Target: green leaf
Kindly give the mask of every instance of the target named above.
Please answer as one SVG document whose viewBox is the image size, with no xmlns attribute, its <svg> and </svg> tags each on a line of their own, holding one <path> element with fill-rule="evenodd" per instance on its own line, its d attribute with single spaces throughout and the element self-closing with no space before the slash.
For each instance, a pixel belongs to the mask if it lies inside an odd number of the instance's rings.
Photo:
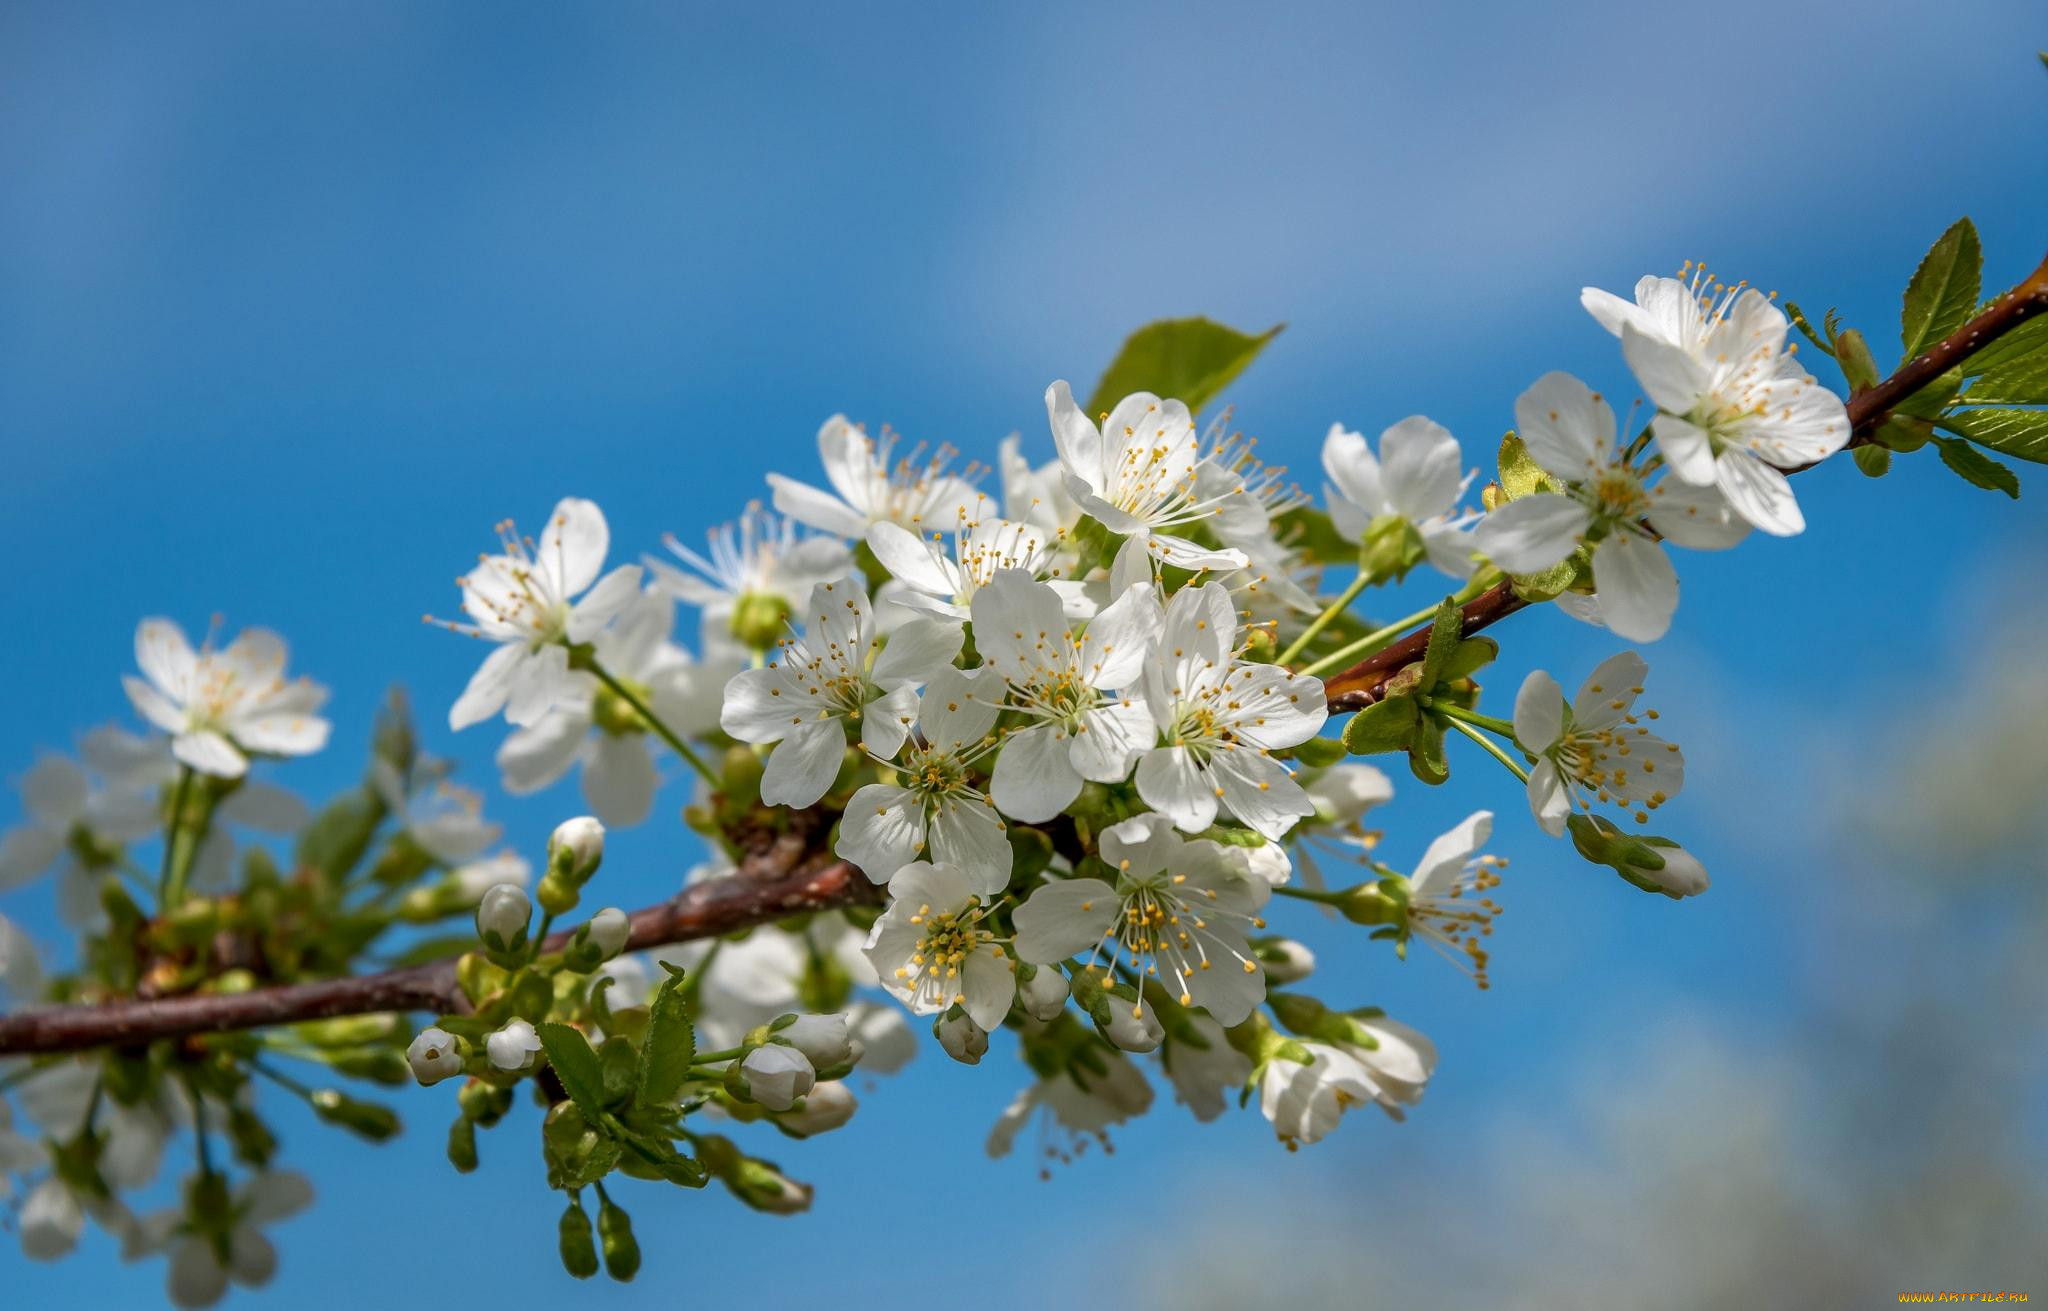
<svg viewBox="0 0 2048 1311">
<path fill-rule="evenodd" d="M 1910 417 L 1928 419 L 1938 418 L 1954 401 L 1962 386 L 1963 376 L 1961 369 L 1952 369 L 1914 392 L 1893 409 L 1892 414 Z"/>
<path fill-rule="evenodd" d="M 1433 619 L 1422 665 L 1420 688 L 1426 691 L 1442 681 L 1452 653 L 1459 644 L 1462 628 L 1462 612 L 1450 597 L 1446 597 L 1440 604 Z"/>
<path fill-rule="evenodd" d="M 544 1051 L 565 1091 L 591 1121 L 595 1122 L 605 1111 L 603 1074 L 598 1057 L 580 1031 L 562 1023 L 542 1023 L 536 1030 Z"/>
<path fill-rule="evenodd" d="M 1916 270 L 1904 294 L 1902 317 L 1902 338 L 1905 360 L 1913 359 L 1967 321 L 1977 305 L 1980 293 L 1982 255 L 1978 236 L 1971 220 L 1965 216 L 1952 225 L 1935 243 Z"/>
<path fill-rule="evenodd" d="M 2009 468 L 1981 453 L 1964 441 L 1952 438 L 1936 437 L 1935 441 L 1944 464 L 1973 485 L 1986 489 L 2002 491 L 2014 500 L 2019 498 L 2018 478 Z"/>
<path fill-rule="evenodd" d="M 1420 721 L 1419 708 L 1413 698 L 1395 697 L 1378 702 L 1359 711 L 1344 727 L 1340 740 L 1351 754 L 1364 755 L 1407 750 L 1415 735 Z"/>
<path fill-rule="evenodd" d="M 365 787 L 341 795 L 320 811 L 301 834 L 296 847 L 296 862 L 318 871 L 331 881 L 343 878 L 360 862 L 386 812 L 383 803 L 373 790 Z"/>
<path fill-rule="evenodd" d="M 672 1105 L 677 1101 L 695 1052 L 695 1040 L 682 987 L 684 972 L 673 968 L 651 1002 L 648 1030 L 641 1049 L 636 1102 L 642 1106 Z"/>
<path fill-rule="evenodd" d="M 1940 426 L 1982 445 L 2013 457 L 2039 463 L 2048 463 L 2048 410 L 2028 409 L 1973 409 L 1954 412 L 1941 419 Z"/>
<path fill-rule="evenodd" d="M 2023 405 L 2048 404 L 2048 349 L 2017 358 L 1986 372 L 1971 385 L 1964 399 L 1967 404 L 2012 404 Z"/>
<path fill-rule="evenodd" d="M 1277 325 L 1263 334 L 1251 336 L 1201 317 L 1158 321 L 1134 331 L 1099 382 L 1086 408 L 1091 419 L 1108 412 L 1125 397 L 1136 392 L 1152 392 L 1164 398 L 1180 399 L 1194 413 L 1234 380 L 1285 325 Z"/>
</svg>

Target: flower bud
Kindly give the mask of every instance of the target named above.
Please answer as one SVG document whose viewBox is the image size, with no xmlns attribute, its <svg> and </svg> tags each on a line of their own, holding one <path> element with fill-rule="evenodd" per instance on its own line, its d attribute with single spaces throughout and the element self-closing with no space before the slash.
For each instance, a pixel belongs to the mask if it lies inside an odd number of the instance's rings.
<svg viewBox="0 0 2048 1311">
<path fill-rule="evenodd" d="M 1037 1021 L 1048 1022 L 1054 1019 L 1065 1009 L 1070 990 L 1066 977 L 1056 968 L 1049 966 L 1039 966 L 1027 977 L 1021 979 L 1018 990 L 1018 999 L 1025 1012 Z"/>
<path fill-rule="evenodd" d="M 540 1050 L 541 1044 L 533 1025 L 524 1019 L 514 1018 L 487 1037 L 486 1044 L 490 1064 L 500 1070 L 515 1072 L 524 1070 L 532 1064 L 534 1054 Z"/>
<path fill-rule="evenodd" d="M 797 1214 L 809 1209 L 813 1194 L 813 1187 L 792 1180 L 771 1163 L 753 1158 L 740 1158 L 725 1176 L 728 1187 L 744 1203 L 753 1209 L 772 1214 Z"/>
<path fill-rule="evenodd" d="M 546 914 L 553 916 L 564 915 L 575 908 L 580 898 L 579 886 L 575 881 L 555 872 L 550 872 L 542 878 L 537 888 L 538 901 Z"/>
<path fill-rule="evenodd" d="M 604 855 L 605 828 L 595 817 L 581 816 L 565 821 L 555 829 L 548 846 L 548 866 L 551 874 L 559 874 L 577 884 L 587 882 L 597 870 Z"/>
<path fill-rule="evenodd" d="M 578 1201 L 572 1198 L 558 1223 L 559 1254 L 565 1270 L 575 1278 L 584 1279 L 594 1275 L 598 1268 L 598 1258 L 592 1235 L 590 1220 Z"/>
<path fill-rule="evenodd" d="M 463 1072 L 463 1062 L 455 1036 L 437 1027 L 430 1027 L 420 1032 L 408 1047 L 406 1055 L 414 1076 L 422 1086 L 429 1086 Z"/>
<path fill-rule="evenodd" d="M 1256 952 L 1269 984 L 1285 985 L 1293 983 L 1309 976 L 1315 965 L 1315 957 L 1311 950 L 1300 942 L 1288 939 L 1280 939 L 1260 945 Z"/>
<path fill-rule="evenodd" d="M 502 955 L 515 954 L 525 949 L 532 902 L 524 890 L 513 883 L 497 884 L 487 890 L 479 902 L 476 914 L 476 925 L 480 938 L 491 953 Z"/>
<path fill-rule="evenodd" d="M 630 930 L 630 923 L 625 912 L 615 907 L 607 907 L 596 913 L 589 922 L 587 928 L 589 941 L 597 947 L 601 960 L 609 960 L 625 949 Z"/>
<path fill-rule="evenodd" d="M 817 1082 L 798 1107 L 775 1116 L 775 1121 L 786 1133 L 799 1138 L 809 1137 L 841 1127 L 849 1121 L 857 1107 L 856 1099 L 844 1083 L 836 1080 Z"/>
<path fill-rule="evenodd" d="M 1113 995 L 1109 1000 L 1109 1019 L 1103 1030 L 1104 1036 L 1114 1045 L 1127 1052 L 1148 1053 L 1158 1048 L 1164 1037 L 1164 1028 L 1150 1009 Z"/>
<path fill-rule="evenodd" d="M 1642 864 L 1631 863 L 1629 868 L 1641 881 L 1653 884 L 1667 896 L 1677 900 L 1704 892 L 1710 884 L 1709 876 L 1700 861 L 1680 846 L 1660 840 L 1648 840 L 1647 844 L 1664 860 L 1661 868 L 1652 869 Z"/>
<path fill-rule="evenodd" d="M 772 1030 L 769 1041 L 791 1047 L 803 1054 L 815 1071 L 841 1073 L 850 1070 L 858 1057 L 848 1018 L 845 1014 L 795 1016 Z"/>
<path fill-rule="evenodd" d="M 471 1173 L 479 1166 L 474 1121 L 459 1115 L 451 1124 L 448 1136 L 446 1152 L 451 1165 L 460 1173 Z"/>
<path fill-rule="evenodd" d="M 491 1127 L 508 1112 L 512 1104 L 513 1092 L 509 1087 L 501 1088 L 480 1080 L 471 1080 L 458 1092 L 458 1104 L 463 1116 L 484 1127 Z"/>
<path fill-rule="evenodd" d="M 738 1089 L 749 1099 L 774 1112 L 786 1111 L 813 1088 L 816 1074 L 810 1062 L 795 1048 L 771 1044 L 758 1047 L 749 1052 L 739 1066 Z"/>
<path fill-rule="evenodd" d="M 631 1228 L 630 1216 L 600 1190 L 600 1208 L 597 1223 L 606 1273 L 617 1282 L 628 1282 L 636 1275 L 641 1263 L 641 1254 Z"/>
<path fill-rule="evenodd" d="M 935 1023 L 934 1032 L 944 1050 L 955 1060 L 970 1065 L 977 1064 L 988 1049 L 988 1034 L 957 1005 Z"/>
<path fill-rule="evenodd" d="M 308 1100 L 317 1117 L 324 1122 L 347 1130 L 368 1141 L 386 1142 L 400 1131 L 398 1115 L 388 1107 L 355 1099 L 336 1089 L 324 1089 L 313 1092 Z"/>
</svg>

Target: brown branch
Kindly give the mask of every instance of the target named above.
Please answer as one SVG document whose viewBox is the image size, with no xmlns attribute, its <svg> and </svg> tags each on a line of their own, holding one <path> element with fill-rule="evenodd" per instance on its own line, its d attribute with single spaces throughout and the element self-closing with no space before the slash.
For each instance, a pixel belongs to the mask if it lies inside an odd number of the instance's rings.
<svg viewBox="0 0 2048 1311">
<path fill-rule="evenodd" d="M 31 1008 L 0 1017 L 0 1055 L 47 1054 L 350 1015 L 392 1011 L 455 1012 L 467 1006 L 456 982 L 455 958 L 380 973 L 257 989 L 237 994 L 200 994 Z M 671 899 L 631 914 L 628 949 L 643 949 L 719 935 L 807 911 L 877 899 L 880 890 L 850 864 L 807 851 L 803 839 L 788 836 L 743 861 L 737 872 L 690 886 Z M 549 951 L 565 946 L 571 935 L 567 930 L 547 939 Z"/>
<path fill-rule="evenodd" d="M 377 974 L 280 986 L 231 995 L 202 994 L 33 1008 L 0 1017 L 0 1056 L 56 1053 L 349 1015 L 393 1011 L 454 1011 L 465 1003 L 456 984 L 456 961 L 452 959 Z M 786 833 L 744 859 L 736 873 L 688 887 L 674 898 L 632 913 L 628 948 L 638 950 L 724 934 L 800 913 L 878 900 L 880 890 L 852 866 L 810 846 L 806 836 Z M 1880 383 L 1848 400 L 1852 446 L 1862 445 L 1896 406 L 2033 315 L 2048 311 L 2048 259 L 2040 268 L 1957 331 Z M 1393 675 L 1423 656 L 1431 630 L 1425 626 L 1325 681 L 1331 711 L 1355 711 L 1378 700 Z M 1464 633 L 1475 633 L 1528 606 L 1505 580 L 1462 607 Z M 551 950 L 567 942 L 567 932 L 548 939 Z"/>
</svg>

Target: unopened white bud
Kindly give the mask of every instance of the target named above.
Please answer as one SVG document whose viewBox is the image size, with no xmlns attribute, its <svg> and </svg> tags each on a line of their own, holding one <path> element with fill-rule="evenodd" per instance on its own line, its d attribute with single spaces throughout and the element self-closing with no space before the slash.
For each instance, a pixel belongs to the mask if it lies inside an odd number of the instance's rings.
<svg viewBox="0 0 2048 1311">
<path fill-rule="evenodd" d="M 1112 1044 L 1125 1051 L 1135 1053 L 1148 1053 L 1158 1048 L 1164 1037 L 1164 1029 L 1150 1009 L 1112 995 L 1109 999 L 1110 1019 L 1103 1032 Z"/>
<path fill-rule="evenodd" d="M 1298 941 L 1283 939 L 1259 947 L 1257 955 L 1269 984 L 1291 984 L 1307 977 L 1312 973 L 1316 963 L 1313 951 Z"/>
<path fill-rule="evenodd" d="M 1070 993 L 1069 981 L 1060 970 L 1051 966 L 1039 966 L 1029 978 L 1019 984 L 1018 999 L 1026 1013 L 1034 1019 L 1045 1022 L 1056 1018 L 1064 1009 Z"/>
<path fill-rule="evenodd" d="M 514 1018 L 486 1038 L 487 1056 L 494 1067 L 507 1071 L 522 1071 L 532 1063 L 534 1053 L 540 1050 L 541 1044 L 533 1025 L 524 1019 Z"/>
<path fill-rule="evenodd" d="M 841 1071 L 850 1068 L 859 1059 L 847 1016 L 843 1014 L 817 1015 L 799 1015 L 771 1033 L 771 1041 L 789 1046 L 801 1052 L 815 1069 L 821 1071 Z"/>
<path fill-rule="evenodd" d="M 935 1027 L 937 1037 L 946 1053 L 957 1061 L 971 1065 L 977 1064 L 988 1049 L 988 1033 L 962 1010 L 956 1007 L 938 1021 Z"/>
<path fill-rule="evenodd" d="M 1657 845 L 1654 849 L 1665 859 L 1661 869 L 1651 869 L 1638 865 L 1631 865 L 1631 869 L 1639 876 L 1657 885 L 1665 894 L 1674 898 L 1683 898 L 1704 892 L 1711 882 L 1702 863 L 1682 847 Z"/>
<path fill-rule="evenodd" d="M 557 872 L 577 883 L 585 882 L 594 874 L 602 860 L 604 852 L 605 829 L 601 822 L 591 816 L 582 816 L 566 820 L 556 828 L 549 841 L 548 854 L 550 872 Z"/>
<path fill-rule="evenodd" d="M 630 923 L 625 912 L 615 907 L 608 907 L 597 912 L 587 924 L 588 941 L 599 949 L 602 959 L 610 959 L 624 950 L 630 933 Z"/>
<path fill-rule="evenodd" d="M 748 1097 L 771 1111 L 785 1111 L 814 1088 L 816 1072 L 802 1053 L 791 1047 L 771 1044 L 751 1050 L 741 1064 L 741 1082 Z"/>
<path fill-rule="evenodd" d="M 1256 847 L 1231 847 L 1225 849 L 1235 857 L 1234 862 L 1245 876 L 1275 887 L 1284 885 L 1291 880 L 1293 869 L 1291 860 L 1282 846 L 1273 841 Z"/>
<path fill-rule="evenodd" d="M 424 1087 L 463 1073 L 463 1061 L 454 1036 L 437 1027 L 430 1027 L 420 1032 L 409 1046 L 406 1055 L 416 1079 Z"/>
<path fill-rule="evenodd" d="M 856 1099 L 843 1082 L 830 1080 L 816 1083 L 804 1097 L 801 1107 L 776 1115 L 776 1123 L 789 1133 L 799 1137 L 809 1137 L 841 1127 L 849 1121 L 857 1107 Z"/>
<path fill-rule="evenodd" d="M 524 889 L 515 884 L 499 883 L 486 890 L 478 905 L 475 921 L 480 938 L 494 952 L 516 951 L 523 947 L 531 914 L 531 901 Z"/>
</svg>

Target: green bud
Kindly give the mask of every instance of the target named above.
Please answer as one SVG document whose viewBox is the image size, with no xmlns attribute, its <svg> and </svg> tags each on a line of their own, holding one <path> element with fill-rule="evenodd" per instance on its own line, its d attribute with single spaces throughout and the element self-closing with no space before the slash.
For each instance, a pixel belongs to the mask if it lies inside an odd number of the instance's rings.
<svg viewBox="0 0 2048 1311">
<path fill-rule="evenodd" d="M 1855 448 L 1851 453 L 1853 461 L 1858 470 L 1868 477 L 1876 478 L 1884 476 L 1889 470 L 1892 453 L 1886 446 L 1873 444 Z"/>
<path fill-rule="evenodd" d="M 465 1117 L 486 1128 L 494 1124 L 510 1109 L 513 1098 L 513 1089 L 494 1086 L 481 1080 L 467 1080 L 458 1093 L 458 1106 Z"/>
<path fill-rule="evenodd" d="M 548 863 L 549 877 L 559 876 L 577 886 L 589 881 L 599 867 L 604 856 L 605 828 L 595 817 L 580 816 L 565 821 L 556 828 L 548 843 Z"/>
<path fill-rule="evenodd" d="M 575 1278 L 586 1279 L 595 1275 L 599 1267 L 598 1255 L 593 1239 L 591 1222 L 577 1198 L 572 1197 L 558 1224 L 559 1253 L 564 1269 Z"/>
<path fill-rule="evenodd" d="M 758 801 L 760 784 L 764 771 L 764 763 L 751 747 L 741 744 L 728 748 L 722 759 L 720 773 L 724 796 L 728 802 L 750 806 Z"/>
<path fill-rule="evenodd" d="M 1875 387 L 1881 376 L 1875 361 L 1861 333 L 1853 329 L 1846 329 L 1836 334 L 1834 340 L 1836 355 L 1853 395 Z"/>
<path fill-rule="evenodd" d="M 341 1127 L 370 1142 L 383 1142 L 396 1135 L 401 1126 L 397 1114 L 387 1107 L 354 1099 L 334 1088 L 314 1092 L 309 1100 L 318 1118 L 327 1123 Z"/>
<path fill-rule="evenodd" d="M 229 1109 L 226 1127 L 228 1138 L 237 1159 L 259 1169 L 267 1165 L 276 1153 L 277 1141 L 264 1122 L 253 1110 L 241 1105 L 234 1105 Z"/>
<path fill-rule="evenodd" d="M 1418 530 L 1405 516 L 1389 514 L 1376 517 L 1368 527 L 1361 545 L 1360 569 L 1375 579 L 1399 581 L 1416 565 L 1427 559 L 1427 553 Z"/>
<path fill-rule="evenodd" d="M 363 1079 L 388 1086 L 398 1086 L 411 1082 L 411 1067 L 402 1052 L 390 1047 L 366 1047 L 336 1051 L 328 1057 L 328 1063 L 338 1073 L 349 1077 Z"/>
<path fill-rule="evenodd" d="M 641 1256 L 627 1212 L 612 1202 L 608 1195 L 600 1191 L 600 1209 L 597 1224 L 602 1246 L 604 1265 L 608 1275 L 618 1282 L 630 1282 L 640 1268 Z"/>
<path fill-rule="evenodd" d="M 1245 661 L 1255 663 L 1274 663 L 1278 654 L 1278 647 L 1271 628 L 1266 626 L 1259 626 L 1248 630 L 1242 657 Z"/>
<path fill-rule="evenodd" d="M 626 736 L 647 732 L 648 724 L 627 699 L 608 686 L 599 685 L 592 699 L 592 722 L 600 731 L 613 736 Z M 622 678 L 621 683 L 645 703 L 648 696 L 648 688 Z"/>
<path fill-rule="evenodd" d="M 465 1117 L 458 1117 L 451 1123 L 447 1140 L 446 1152 L 451 1165 L 460 1173 L 472 1173 L 479 1165 L 474 1122 Z"/>
<path fill-rule="evenodd" d="M 1292 755 L 1294 759 L 1312 768 L 1326 767 L 1344 758 L 1347 753 L 1344 743 L 1338 738 L 1315 737 L 1292 748 Z"/>
<path fill-rule="evenodd" d="M 785 598 L 768 593 L 750 592 L 739 597 L 734 604 L 729 623 L 729 630 L 735 639 L 750 650 L 764 652 L 773 649 L 785 633 L 792 607 Z"/>
</svg>

